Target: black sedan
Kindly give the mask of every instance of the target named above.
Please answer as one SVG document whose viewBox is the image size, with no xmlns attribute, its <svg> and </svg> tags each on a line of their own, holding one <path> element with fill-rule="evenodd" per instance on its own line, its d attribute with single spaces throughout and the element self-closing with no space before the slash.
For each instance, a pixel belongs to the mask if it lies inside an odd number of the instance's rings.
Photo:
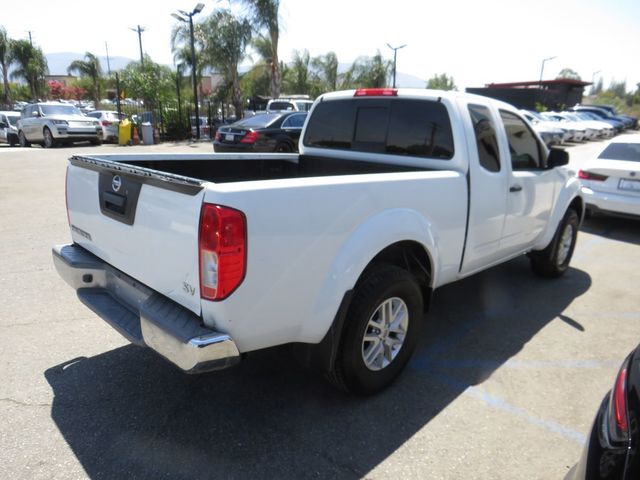
<svg viewBox="0 0 640 480">
<path fill-rule="evenodd" d="M 638 427 L 638 417 L 640 413 L 640 345 L 625 360 L 620 369 L 612 389 L 605 397 L 596 416 L 588 442 L 583 451 L 580 461 L 566 476 L 564 480 L 606 480 L 621 479 L 628 480 L 640 478 L 640 453 L 638 449 L 639 434 Z"/>
<path fill-rule="evenodd" d="M 297 152 L 300 134 L 307 116 L 306 112 L 295 112 L 288 112 L 266 113 L 243 119 L 227 126 L 221 127 L 217 130 L 213 144 L 214 152 Z"/>
</svg>

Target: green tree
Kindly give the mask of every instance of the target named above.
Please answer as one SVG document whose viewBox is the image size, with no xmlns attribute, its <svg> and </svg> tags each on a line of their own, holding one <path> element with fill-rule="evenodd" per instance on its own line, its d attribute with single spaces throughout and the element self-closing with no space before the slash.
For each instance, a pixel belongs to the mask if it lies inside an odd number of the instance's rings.
<svg viewBox="0 0 640 480">
<path fill-rule="evenodd" d="M 381 88 L 386 86 L 388 78 L 392 68 L 392 62 L 388 60 L 384 60 L 380 52 L 379 50 L 373 57 L 360 57 L 355 61 L 347 72 L 343 75 L 342 82 L 342 88 Z"/>
<path fill-rule="evenodd" d="M 581 78 L 579 74 L 574 70 L 570 68 L 563 68 L 558 74 L 556 78 L 559 79 L 566 79 L 581 80 Z"/>
<path fill-rule="evenodd" d="M 286 92 L 293 94 L 308 94 L 311 88 L 310 81 L 310 56 L 308 50 L 303 50 L 302 52 L 295 50 L 293 53 L 292 65 L 284 71 L 282 83 Z"/>
<path fill-rule="evenodd" d="M 311 60 L 311 64 L 314 70 L 312 75 L 322 92 L 333 91 L 338 90 L 338 60 L 337 55 L 333 52 L 329 52 L 329 53 L 315 57 Z"/>
<path fill-rule="evenodd" d="M 625 98 L 627 94 L 626 87 L 626 81 L 620 81 L 612 80 L 608 89 L 613 95 L 621 99 Z"/>
<path fill-rule="evenodd" d="M 257 30 L 266 29 L 270 43 L 271 52 L 270 56 L 271 84 L 271 95 L 274 99 L 279 97 L 281 88 L 281 73 L 278 53 L 279 31 L 279 12 L 280 0 L 232 0 L 236 3 L 242 4 L 249 10 L 252 23 Z"/>
<path fill-rule="evenodd" d="M 269 97 L 271 89 L 271 51 L 271 41 L 269 37 L 263 35 L 259 35 L 252 38 L 250 45 L 259 58 L 248 72 L 244 74 L 241 80 L 241 89 L 245 97 L 263 96 Z"/>
<path fill-rule="evenodd" d="M 11 102 L 11 98 L 9 80 L 9 67 L 11 63 L 11 49 L 10 51 L 11 42 L 4 27 L 0 25 L 0 68 L 2 72 L 3 80 L 3 91 L 2 102 L 8 109 Z"/>
<path fill-rule="evenodd" d="M 216 69 L 232 84 L 232 100 L 237 118 L 241 118 L 243 109 L 242 104 L 240 84 L 240 77 L 238 71 L 238 65 L 246 56 L 246 49 L 251 39 L 252 31 L 251 25 L 247 19 L 237 18 L 228 10 L 218 10 L 208 17 L 201 25 L 208 42 L 203 53 L 204 61 L 207 65 Z"/>
<path fill-rule="evenodd" d="M 426 88 L 429 89 L 443 90 L 447 91 L 452 90 L 457 90 L 454 80 L 452 76 L 448 76 L 445 72 L 441 74 L 435 74 L 434 76 L 427 80 Z"/>
<path fill-rule="evenodd" d="M 10 46 L 11 56 L 9 61 L 15 63 L 16 67 L 10 76 L 15 79 L 22 79 L 28 84 L 31 94 L 31 99 L 36 99 L 44 93 L 45 89 L 45 77 L 48 73 L 48 67 L 45 56 L 40 48 L 32 46 L 28 40 L 12 40 Z"/>
<path fill-rule="evenodd" d="M 186 73 L 188 70 L 193 76 L 192 55 L 189 24 L 185 22 L 177 22 L 172 29 L 170 42 L 174 60 L 180 71 Z M 200 86 L 205 66 L 205 61 L 203 51 L 207 43 L 207 38 L 201 22 L 194 24 L 194 43 L 195 59 L 197 67 L 195 72 L 197 84 Z"/>
<path fill-rule="evenodd" d="M 590 95 L 597 95 L 603 92 L 603 80 L 601 76 L 598 80 L 599 81 L 592 85 Z"/>
<path fill-rule="evenodd" d="M 147 55 L 144 56 L 144 65 L 137 61 L 131 62 L 126 66 L 121 75 L 121 87 L 127 92 L 127 96 L 133 98 L 142 99 L 147 107 L 152 109 L 158 107 L 160 103 L 165 103 L 175 99 L 175 74 L 167 67 L 156 63 Z"/>
<path fill-rule="evenodd" d="M 88 79 L 91 85 L 91 89 L 90 89 L 95 108 L 99 108 L 101 93 L 102 69 L 98 58 L 93 54 L 89 52 L 85 52 L 84 60 L 76 60 L 71 63 L 67 69 L 67 73 L 71 74 L 74 72 L 78 73 L 80 77 Z"/>
</svg>

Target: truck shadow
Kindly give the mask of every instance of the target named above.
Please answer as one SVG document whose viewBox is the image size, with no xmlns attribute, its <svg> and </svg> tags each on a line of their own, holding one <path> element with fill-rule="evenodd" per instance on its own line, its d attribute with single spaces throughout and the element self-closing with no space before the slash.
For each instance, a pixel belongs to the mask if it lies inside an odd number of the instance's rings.
<svg viewBox="0 0 640 480">
<path fill-rule="evenodd" d="M 592 216 L 584 220 L 581 230 L 587 233 L 614 240 L 640 245 L 640 219 L 636 219 L 608 216 Z"/>
<path fill-rule="evenodd" d="M 52 418 L 90 478 L 360 478 L 379 465 L 470 387 L 482 382 L 528 343 L 547 324 L 559 318 L 567 306 L 590 288 L 591 280 L 587 273 L 572 268 L 564 278 L 551 281 L 532 276 L 525 259 L 521 258 L 437 291 L 432 311 L 413 360 L 394 386 L 371 398 L 354 398 L 333 389 L 321 379 L 299 367 L 285 349 L 257 352 L 233 369 L 198 377 L 185 376 L 153 353 L 130 345 L 89 358 L 78 358 L 46 370 L 45 375 L 54 392 Z M 568 323 L 580 331 L 580 324 L 573 318 Z"/>
</svg>

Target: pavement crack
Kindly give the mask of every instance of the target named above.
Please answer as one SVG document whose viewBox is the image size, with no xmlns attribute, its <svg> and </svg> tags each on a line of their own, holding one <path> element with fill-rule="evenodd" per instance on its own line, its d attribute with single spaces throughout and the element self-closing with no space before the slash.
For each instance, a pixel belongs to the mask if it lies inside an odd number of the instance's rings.
<svg viewBox="0 0 640 480">
<path fill-rule="evenodd" d="M 25 402 L 11 398 L 5 397 L 7 398 L 0 398 L 0 403 L 7 403 L 23 407 L 52 407 L 52 403 L 33 403 Z"/>
</svg>

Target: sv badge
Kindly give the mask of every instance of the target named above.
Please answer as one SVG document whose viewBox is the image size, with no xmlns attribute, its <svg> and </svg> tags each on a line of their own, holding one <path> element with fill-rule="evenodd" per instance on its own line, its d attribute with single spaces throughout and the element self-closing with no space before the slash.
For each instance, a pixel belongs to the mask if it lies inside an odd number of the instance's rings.
<svg viewBox="0 0 640 480">
<path fill-rule="evenodd" d="M 184 283 L 183 281 L 183 288 L 184 292 L 192 296 L 194 296 L 195 292 L 195 287 L 192 286 L 185 281 Z"/>
</svg>

